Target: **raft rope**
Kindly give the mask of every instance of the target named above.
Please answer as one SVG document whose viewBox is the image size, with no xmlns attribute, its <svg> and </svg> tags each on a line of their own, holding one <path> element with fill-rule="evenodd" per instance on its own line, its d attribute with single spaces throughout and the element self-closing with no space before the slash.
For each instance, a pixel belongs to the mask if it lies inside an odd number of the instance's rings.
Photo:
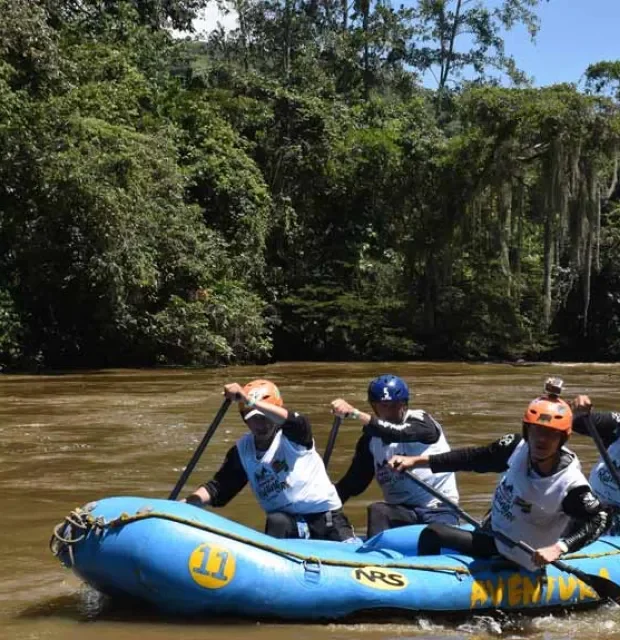
<svg viewBox="0 0 620 640">
<path fill-rule="evenodd" d="M 303 565 L 311 565 L 360 568 L 371 566 L 372 562 L 319 558 L 281 549 L 275 546 L 192 520 L 169 514 L 151 511 L 133 514 L 122 513 L 117 518 L 107 521 L 101 517 L 96 518 L 86 511 L 79 508 L 74 510 L 60 523 L 54 527 L 49 548 L 56 557 L 68 552 L 71 568 L 74 564 L 73 546 L 85 538 L 91 530 L 99 536 L 106 530 L 153 518 L 166 520 L 185 525 L 263 550 Z M 456 574 L 459 578 L 470 573 L 466 566 L 450 566 L 423 564 L 415 564 L 407 562 L 390 562 L 376 565 L 385 568 L 450 573 Z"/>
<path fill-rule="evenodd" d="M 297 563 L 341 567 L 361 568 L 370 566 L 373 562 L 366 562 L 337 559 L 322 559 L 315 556 L 308 556 L 292 551 L 283 550 L 278 547 L 192 520 L 170 514 L 144 510 L 133 515 L 123 512 L 117 518 L 107 521 L 102 517 L 96 517 L 78 507 L 54 528 L 50 542 L 50 548 L 53 554 L 58 556 L 67 550 L 71 561 L 70 567 L 74 565 L 73 546 L 84 539 L 92 529 L 94 534 L 100 535 L 106 530 L 153 518 L 160 519 L 182 524 L 266 551 Z M 469 568 L 463 565 L 451 566 L 424 564 L 417 564 L 409 562 L 391 562 L 375 565 L 383 568 L 427 571 L 442 573 L 453 573 L 460 579 L 465 575 L 471 575 Z M 615 550 L 588 554 L 576 553 L 565 556 L 564 560 L 593 559 L 620 555 L 620 549 L 612 545 Z"/>
<path fill-rule="evenodd" d="M 67 515 L 62 522 L 55 526 L 49 544 L 51 552 L 58 557 L 63 551 L 67 550 L 70 560 L 70 566 L 74 566 L 73 546 L 84 539 L 91 530 L 96 534 L 102 532 L 105 527 L 105 522 L 103 518 L 95 518 L 87 511 L 80 508 L 76 508 Z"/>
</svg>

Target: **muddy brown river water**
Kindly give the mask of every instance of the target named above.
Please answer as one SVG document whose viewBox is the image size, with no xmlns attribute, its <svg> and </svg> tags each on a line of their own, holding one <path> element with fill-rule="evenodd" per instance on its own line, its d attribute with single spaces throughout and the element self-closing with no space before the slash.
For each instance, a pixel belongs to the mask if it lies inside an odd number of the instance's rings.
<svg viewBox="0 0 620 640">
<path fill-rule="evenodd" d="M 453 447 L 482 443 L 518 429 L 526 403 L 541 392 L 544 379 L 551 374 L 564 377 L 567 398 L 581 391 L 590 394 L 599 410 L 620 410 L 620 364 L 553 364 L 522 366 L 448 363 L 336 364 L 290 363 L 268 366 L 202 370 L 109 371 L 61 375 L 0 377 L 0 512 L 4 518 L 0 531 L 0 639 L 35 640 L 113 640 L 174 638 L 221 640 L 239 637 L 248 640 L 317 640 L 328 637 L 344 640 L 477 638 L 596 639 L 620 637 L 620 608 L 607 606 L 588 612 L 530 618 L 473 617 L 455 621 L 425 618 L 391 623 L 294 625 L 243 621 L 190 623 L 107 602 L 82 584 L 52 557 L 47 547 L 52 527 L 74 507 L 106 496 L 131 495 L 166 498 L 221 403 L 221 388 L 224 383 L 268 376 L 279 385 L 287 406 L 311 416 L 319 451 L 324 449 L 332 418 L 328 411 L 329 401 L 341 395 L 363 409 L 368 379 L 389 370 L 407 379 L 414 396 L 410 406 L 424 408 L 441 421 Z M 188 489 L 209 478 L 233 442 L 245 431 L 235 411 L 229 411 L 188 484 Z M 478 517 L 486 510 L 497 476 L 461 473 L 458 478 L 462 506 Z M 335 480 L 347 469 L 360 429 L 359 422 L 344 422 L 328 469 Z M 261 530 L 265 518 L 247 489 L 220 513 Z M 365 526 L 366 505 L 380 496 L 376 485 L 346 505 L 346 512 L 359 530 Z M 591 440 L 574 435 L 570 443 L 588 472 L 597 455 Z"/>
</svg>

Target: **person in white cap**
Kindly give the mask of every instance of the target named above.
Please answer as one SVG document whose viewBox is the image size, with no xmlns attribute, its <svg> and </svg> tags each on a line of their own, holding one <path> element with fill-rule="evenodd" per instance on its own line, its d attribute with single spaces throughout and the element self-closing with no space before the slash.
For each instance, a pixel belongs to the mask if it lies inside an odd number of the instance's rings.
<svg viewBox="0 0 620 640">
<path fill-rule="evenodd" d="M 240 413 L 250 432 L 240 438 L 228 452 L 222 466 L 210 481 L 202 485 L 186 498 L 186 502 L 199 506 L 210 505 L 216 507 L 224 506 L 249 483 L 261 506 L 267 514 L 265 533 L 280 538 L 309 538 L 342 541 L 354 538 L 353 530 L 342 509 L 342 503 L 315 447 L 310 422 L 305 416 L 285 409 L 278 387 L 270 381 L 258 379 L 242 387 L 235 382 L 224 386 L 224 396 L 239 403 Z"/>
</svg>

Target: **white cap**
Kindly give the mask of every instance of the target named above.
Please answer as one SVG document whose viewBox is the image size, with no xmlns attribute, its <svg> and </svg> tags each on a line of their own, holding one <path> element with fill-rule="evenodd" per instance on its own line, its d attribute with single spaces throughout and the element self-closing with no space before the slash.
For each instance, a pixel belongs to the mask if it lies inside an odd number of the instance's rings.
<svg viewBox="0 0 620 640">
<path fill-rule="evenodd" d="M 261 417 L 266 417 L 264 413 L 258 409 L 252 409 L 251 411 L 243 416 L 244 421 L 246 421 L 252 418 L 260 416 Z"/>
</svg>

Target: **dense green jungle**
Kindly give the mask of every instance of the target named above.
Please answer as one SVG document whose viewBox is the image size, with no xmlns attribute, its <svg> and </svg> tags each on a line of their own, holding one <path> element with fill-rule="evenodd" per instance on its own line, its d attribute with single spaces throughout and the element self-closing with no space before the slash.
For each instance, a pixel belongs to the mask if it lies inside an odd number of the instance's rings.
<svg viewBox="0 0 620 640">
<path fill-rule="evenodd" d="M 201 38 L 179 36 L 207 4 L 206 0 L 0 0 L 0 365 L 4 371 L 129 366 L 212 365 L 283 360 L 467 360 L 620 360 L 620 61 L 594 61 L 574 83 L 536 88 L 505 50 L 502 34 L 518 25 L 534 38 L 539 28 L 539 0 L 414 0 L 399 8 L 381 0 L 232 0 L 225 5 L 239 16 L 236 30 L 217 29 Z M 431 72 L 437 80 L 433 89 L 421 82 Z"/>
</svg>

